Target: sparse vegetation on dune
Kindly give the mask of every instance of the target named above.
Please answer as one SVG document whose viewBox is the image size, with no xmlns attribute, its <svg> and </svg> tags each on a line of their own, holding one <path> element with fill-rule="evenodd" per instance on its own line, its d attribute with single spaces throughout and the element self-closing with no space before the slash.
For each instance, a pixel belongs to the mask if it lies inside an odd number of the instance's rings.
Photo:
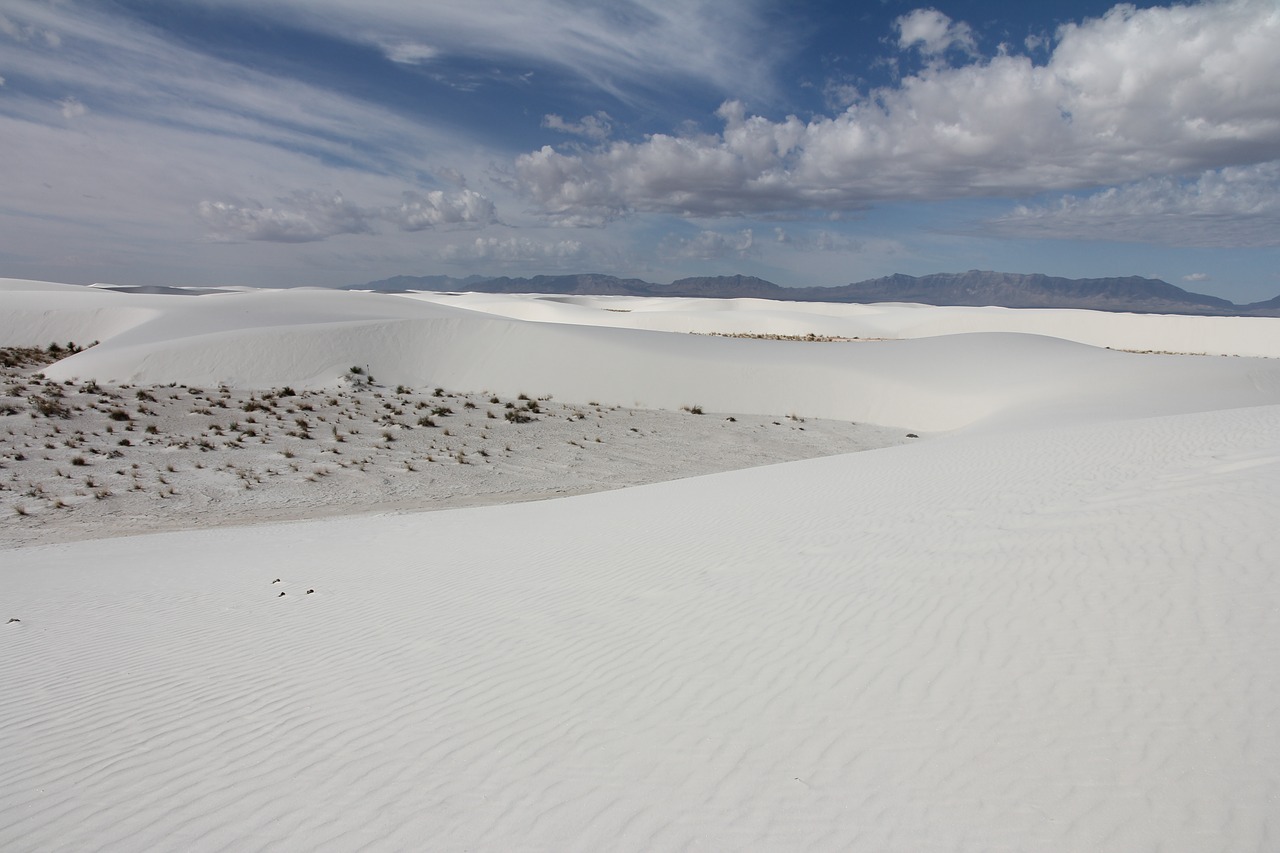
<svg viewBox="0 0 1280 853">
<path fill-rule="evenodd" d="M 474 393 L 396 385 L 394 394 L 373 384 L 365 367 L 352 368 L 344 390 L 202 388 L 179 386 L 115 386 L 90 380 L 56 383 L 43 378 L 38 369 L 78 348 L 60 343 L 53 354 L 46 348 L 0 348 L 0 426 L 0 514 L 9 519 L 1 545 L 106 535 L 121 531 L 118 519 L 129 518 L 128 529 L 139 530 L 305 515 L 322 506 L 356 511 L 370 505 L 442 505 L 461 498 L 500 501 L 593 490 L 884 445 L 901 438 L 832 422 L 811 436 L 793 428 L 780 430 L 763 419 L 689 419 L 681 413 L 553 403 L 550 395 Z M 497 438 L 493 451 L 478 446 Z M 582 434 L 587 423 L 596 434 Z"/>
</svg>

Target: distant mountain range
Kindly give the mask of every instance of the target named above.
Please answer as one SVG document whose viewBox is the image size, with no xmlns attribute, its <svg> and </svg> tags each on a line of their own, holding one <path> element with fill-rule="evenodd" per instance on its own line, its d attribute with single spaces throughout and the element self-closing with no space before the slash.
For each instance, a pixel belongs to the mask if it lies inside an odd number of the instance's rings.
<svg viewBox="0 0 1280 853">
<path fill-rule="evenodd" d="M 668 296 L 704 298 L 746 298 L 843 303 L 907 302 L 946 306 L 999 306 L 1013 308 L 1071 308 L 1123 312 L 1237 316 L 1280 316 L 1280 296 L 1264 302 L 1240 305 L 1212 296 L 1191 292 L 1161 280 L 1134 276 L 1091 279 L 1070 279 L 1037 274 L 1021 274 L 974 270 L 962 273 L 941 273 L 918 277 L 900 274 L 834 287 L 784 287 L 759 278 L 741 275 L 685 278 L 666 285 L 599 274 L 546 275 L 523 278 L 472 276 L 457 278 L 446 276 L 400 276 L 345 288 L 389 292 L 417 290 L 586 295 Z"/>
</svg>

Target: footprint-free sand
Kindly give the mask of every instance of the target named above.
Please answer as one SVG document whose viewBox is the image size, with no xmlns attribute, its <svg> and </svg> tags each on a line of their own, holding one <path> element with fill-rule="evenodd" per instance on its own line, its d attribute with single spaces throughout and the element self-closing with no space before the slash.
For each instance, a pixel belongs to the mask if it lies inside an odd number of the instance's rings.
<svg viewBox="0 0 1280 853">
<path fill-rule="evenodd" d="M 18 850 L 263 849 L 1268 850 L 1279 836 L 1280 596 L 1280 322 L 897 306 L 830 306 L 756 302 L 284 291 L 164 296 L 8 280 L 1 289 L 0 344 L 101 343 L 48 365 L 14 368 L 2 401 L 4 545 L 0 559 L 0 848 Z M 810 334 L 850 339 L 826 343 L 719 336 Z M 67 406 L 68 417 L 44 414 L 34 397 Z M 604 489 L 598 493 L 512 503 L 505 500 Z"/>
</svg>

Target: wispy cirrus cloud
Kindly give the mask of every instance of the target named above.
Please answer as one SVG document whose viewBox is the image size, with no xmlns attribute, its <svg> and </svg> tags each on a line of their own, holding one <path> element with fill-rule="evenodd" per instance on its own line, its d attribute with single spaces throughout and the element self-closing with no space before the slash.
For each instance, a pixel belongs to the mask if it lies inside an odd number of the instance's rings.
<svg viewBox="0 0 1280 853">
<path fill-rule="evenodd" d="M 538 69 L 550 69 L 626 101 L 662 94 L 675 79 L 724 93 L 754 91 L 764 96 L 774 91 L 773 64 L 783 53 L 776 30 L 770 42 L 765 0 L 736 0 L 729 14 L 717 0 L 630 0 L 601 4 L 562 0 L 528 0 L 515 4 L 502 0 L 365 0 L 357 5 L 344 0 L 217 0 L 218 7 L 239 6 L 269 20 L 374 45 L 394 61 L 404 61 L 401 45 L 430 45 L 433 58 L 461 57 L 525 64 Z"/>
</svg>

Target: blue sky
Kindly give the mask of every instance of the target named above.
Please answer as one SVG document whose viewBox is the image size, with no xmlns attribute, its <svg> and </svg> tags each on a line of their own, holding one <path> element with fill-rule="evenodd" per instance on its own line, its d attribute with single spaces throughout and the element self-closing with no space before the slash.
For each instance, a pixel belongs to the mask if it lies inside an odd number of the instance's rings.
<svg viewBox="0 0 1280 853">
<path fill-rule="evenodd" d="M 1147 275 L 1244 303 L 1280 294 L 1280 5 L 1274 0 L 1222 0 L 1185 4 L 1075 2 L 847 2 L 738 0 L 128 0 L 0 0 L 0 275 L 81 282 L 335 286 L 402 274 L 507 275 L 594 271 L 664 281 L 689 275 L 752 273 L 785 285 L 835 285 L 896 272 L 919 274 L 977 268 L 1071 276 Z"/>
</svg>

